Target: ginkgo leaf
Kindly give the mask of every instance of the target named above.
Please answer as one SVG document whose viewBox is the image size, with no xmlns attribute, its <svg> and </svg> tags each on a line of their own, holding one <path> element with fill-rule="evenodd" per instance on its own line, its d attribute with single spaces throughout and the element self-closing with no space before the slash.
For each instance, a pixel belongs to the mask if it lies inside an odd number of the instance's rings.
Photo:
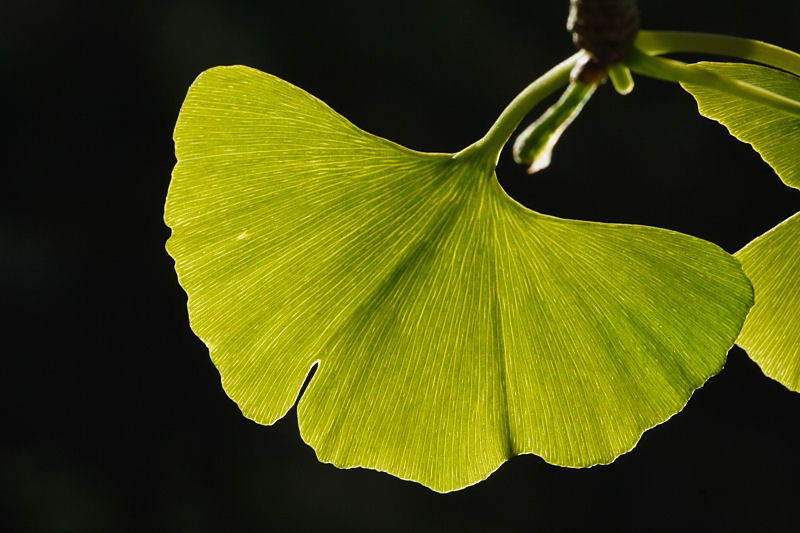
<svg viewBox="0 0 800 533">
<path fill-rule="evenodd" d="M 699 113 L 723 124 L 734 137 L 751 145 L 776 172 L 783 181 L 791 187 L 800 188 L 800 117 L 762 104 L 696 85 L 682 84 L 697 100 Z M 702 62 L 695 65 L 776 93 L 800 102 L 800 78 L 791 74 L 758 65 Z"/>
<path fill-rule="evenodd" d="M 800 226 L 798 214 L 756 239 L 736 254 L 755 289 L 755 304 L 737 341 L 759 365 L 766 375 L 775 379 L 792 390 L 800 391 L 800 281 Z M 788 186 L 800 188 L 800 118 L 785 112 L 691 84 L 683 86 L 697 99 L 700 113 L 723 124 L 734 137 L 750 144 Z M 701 63 L 702 67 L 800 101 L 800 77 L 761 66 L 737 64 Z"/>
<path fill-rule="evenodd" d="M 752 302 L 752 289 L 737 260 L 709 242 L 657 228 L 564 220 L 531 212 L 508 197 L 496 182 L 493 157 L 475 150 L 461 155 L 417 153 L 361 131 L 314 97 L 273 76 L 239 66 L 214 68 L 200 75 L 187 94 L 175 131 L 177 160 L 164 217 L 173 232 L 167 246 L 187 294 L 191 326 L 207 346 L 226 390 L 247 417 L 264 424 L 274 423 L 292 407 L 312 366 L 319 365 L 297 407 L 301 434 L 322 460 L 343 467 L 365 466 L 423 483 L 437 491 L 454 490 L 482 480 L 512 455 L 534 453 L 553 463 L 577 467 L 609 462 L 635 445 L 642 432 L 682 409 L 694 390 L 721 369 Z"/>
<path fill-rule="evenodd" d="M 766 375 L 778 381 L 793 390 L 800 391 L 800 212 L 756 239 L 736 254 L 753 284 L 756 296 L 755 304 L 750 312 L 740 335 L 738 342 L 759 365 Z"/>
</svg>

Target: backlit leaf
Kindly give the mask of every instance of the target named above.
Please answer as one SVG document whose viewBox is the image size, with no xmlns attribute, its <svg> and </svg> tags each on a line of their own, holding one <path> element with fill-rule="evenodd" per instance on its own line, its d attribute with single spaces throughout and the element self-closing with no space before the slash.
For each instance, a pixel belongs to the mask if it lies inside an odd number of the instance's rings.
<svg viewBox="0 0 800 533">
<path fill-rule="evenodd" d="M 752 302 L 752 290 L 737 261 L 713 244 L 674 232 L 648 227 L 563 220 L 533 212 L 510 199 L 495 180 L 493 157 L 474 151 L 469 156 L 417 153 L 361 131 L 314 97 L 275 77 L 244 67 L 218 67 L 201 74 L 188 93 L 175 130 L 177 158 L 164 216 L 173 233 L 167 245 L 186 293 L 192 329 L 206 343 L 227 392 L 246 416 L 266 425 L 275 422 L 291 408 L 312 366 L 319 365 L 297 407 L 301 434 L 322 460 L 342 467 L 365 466 L 423 483 L 437 491 L 455 490 L 483 479 L 511 456 L 533 452 L 556 464 L 579 467 L 609 462 L 635 445 L 642 432 L 682 409 L 693 391 L 721 369 Z"/>
<path fill-rule="evenodd" d="M 791 187 L 800 188 L 800 117 L 751 101 L 700 86 L 684 84 L 684 88 L 697 99 L 699 113 L 723 124 L 734 137 L 751 145 L 776 172 L 783 181 Z M 695 65 L 715 72 L 771 91 L 780 95 L 800 101 L 800 77 L 762 66 L 731 63 L 714 63 L 704 62 Z"/>
<path fill-rule="evenodd" d="M 755 289 L 755 304 L 737 341 L 760 366 L 765 373 L 794 391 L 800 391 L 800 213 L 756 239 L 736 254 Z M 697 99 L 700 113 L 725 125 L 733 136 L 750 144 L 790 187 L 800 188 L 800 119 L 796 116 L 739 98 L 696 86 L 686 85 L 686 89 Z M 800 77 L 756 65 L 701 63 L 703 67 L 800 101 Z"/>
<path fill-rule="evenodd" d="M 750 312 L 740 335 L 738 342 L 760 366 L 766 375 L 780 382 L 792 390 L 800 391 L 800 212 L 753 241 L 736 254 L 753 284 L 756 296 L 755 304 Z"/>
</svg>

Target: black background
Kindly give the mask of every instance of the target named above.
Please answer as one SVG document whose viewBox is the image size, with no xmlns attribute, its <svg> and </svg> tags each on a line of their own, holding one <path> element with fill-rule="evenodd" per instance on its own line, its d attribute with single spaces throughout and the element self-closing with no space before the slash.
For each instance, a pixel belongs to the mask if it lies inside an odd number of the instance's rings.
<svg viewBox="0 0 800 533">
<path fill-rule="evenodd" d="M 769 379 L 736 347 L 724 371 L 699 390 L 680 415 L 646 433 L 637 447 L 611 465 L 578 471 L 554 467 L 531 455 L 514 458 L 479 485 L 446 496 L 373 470 L 340 470 L 319 462 L 299 437 L 294 410 L 271 428 L 245 420 L 223 392 L 204 345 L 189 331 L 184 298 L 163 245 L 169 233 L 160 218 L 174 160 L 171 131 L 187 87 L 202 70 L 220 64 L 246 64 L 277 75 L 316 95 L 364 129 L 419 150 L 456 151 L 480 137 L 511 97 L 573 49 L 565 29 L 567 1 L 298 2 L 188 1 L 105 3 L 6 0 L 0 8 L 0 71 L 2 106 L 0 179 L 0 275 L 3 436 L 0 445 L 0 526 L 14 532 L 373 530 L 567 530 L 610 526 L 617 530 L 792 530 L 797 527 L 797 481 L 800 474 L 800 396 Z M 704 237 L 732 252 L 799 209 L 800 195 L 782 183 L 749 147 L 730 138 L 718 124 L 699 117 L 693 100 L 677 86 L 639 78 L 634 93 L 624 98 L 603 87 L 558 146 L 550 169 L 530 178 L 503 153 L 497 174 L 510 194 L 535 210 L 563 217 L 654 225 Z M 645 28 L 707 31 L 759 38 L 800 51 L 800 8 L 795 1 L 640 2 Z"/>
</svg>

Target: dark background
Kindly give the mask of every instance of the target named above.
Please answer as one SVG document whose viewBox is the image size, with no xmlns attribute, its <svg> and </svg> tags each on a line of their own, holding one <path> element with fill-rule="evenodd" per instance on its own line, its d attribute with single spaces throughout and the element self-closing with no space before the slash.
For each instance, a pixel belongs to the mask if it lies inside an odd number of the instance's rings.
<svg viewBox="0 0 800 533">
<path fill-rule="evenodd" d="M 3 437 L 0 441 L 0 527 L 13 532 L 373 530 L 567 530 L 610 526 L 617 530 L 795 530 L 800 470 L 800 396 L 769 379 L 736 347 L 724 371 L 699 390 L 679 416 L 646 433 L 637 447 L 611 465 L 583 470 L 556 468 L 531 455 L 512 459 L 484 482 L 455 494 L 439 495 L 421 486 L 370 470 L 339 470 L 319 462 L 299 437 L 294 410 L 271 428 L 247 421 L 223 392 L 205 348 L 188 327 L 184 296 L 163 246 L 169 232 L 160 218 L 174 160 L 171 131 L 187 88 L 202 70 L 220 64 L 246 64 L 277 75 L 315 94 L 362 128 L 419 150 L 456 151 L 480 137 L 515 93 L 573 49 L 564 27 L 568 1 L 285 2 L 185 1 L 106 3 L 6 0 L 0 7 L 1 154 L 0 169 L 0 276 Z M 799 192 L 785 187 L 749 147 L 734 140 L 717 124 L 697 116 L 694 101 L 677 86 L 639 78 L 633 95 L 622 97 L 603 87 L 557 148 L 551 169 L 530 178 L 503 153 L 497 174 L 510 194 L 535 210 L 564 217 L 662 226 L 706 238 L 732 252 L 800 208 Z M 800 5 L 791 0 L 641 2 L 644 27 L 718 32 L 758 38 L 800 51 Z"/>
</svg>

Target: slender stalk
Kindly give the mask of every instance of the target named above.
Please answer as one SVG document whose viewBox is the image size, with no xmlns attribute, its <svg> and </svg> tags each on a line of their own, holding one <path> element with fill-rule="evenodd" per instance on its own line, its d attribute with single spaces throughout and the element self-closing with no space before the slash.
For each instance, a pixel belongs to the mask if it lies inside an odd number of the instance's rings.
<svg viewBox="0 0 800 533">
<path fill-rule="evenodd" d="M 616 91 L 621 95 L 626 95 L 633 91 L 634 83 L 630 70 L 625 66 L 619 63 L 615 64 L 609 65 L 608 70 L 608 75 Z"/>
<path fill-rule="evenodd" d="M 690 66 L 678 61 L 651 56 L 634 47 L 623 62 L 627 66 L 634 72 L 656 78 L 668 81 L 699 85 L 753 101 L 762 104 L 796 115 L 800 117 L 800 102 L 791 99 L 741 81 L 718 74 L 696 65 Z"/>
<path fill-rule="evenodd" d="M 552 106 L 539 118 L 519 135 L 513 145 L 513 155 L 516 163 L 529 165 L 528 173 L 532 174 L 545 168 L 550 165 L 553 149 L 564 132 L 579 114 L 586 103 L 597 88 L 597 84 L 587 84 L 580 81 L 572 81 L 556 104 Z"/>
<path fill-rule="evenodd" d="M 774 67 L 800 76 L 800 54 L 791 51 L 777 46 L 760 41 L 723 35 L 687 32 L 645 31 L 640 31 L 635 45 L 643 51 L 651 55 L 656 55 L 672 53 L 701 53 L 725 56 L 743 59 Z"/>
<path fill-rule="evenodd" d="M 571 70 L 585 52 L 580 51 L 555 66 L 528 86 L 510 102 L 483 138 L 456 154 L 456 158 L 468 157 L 478 154 L 491 159 L 492 164 L 496 164 L 502 149 L 520 123 L 533 108 L 545 98 L 568 83 Z"/>
</svg>

